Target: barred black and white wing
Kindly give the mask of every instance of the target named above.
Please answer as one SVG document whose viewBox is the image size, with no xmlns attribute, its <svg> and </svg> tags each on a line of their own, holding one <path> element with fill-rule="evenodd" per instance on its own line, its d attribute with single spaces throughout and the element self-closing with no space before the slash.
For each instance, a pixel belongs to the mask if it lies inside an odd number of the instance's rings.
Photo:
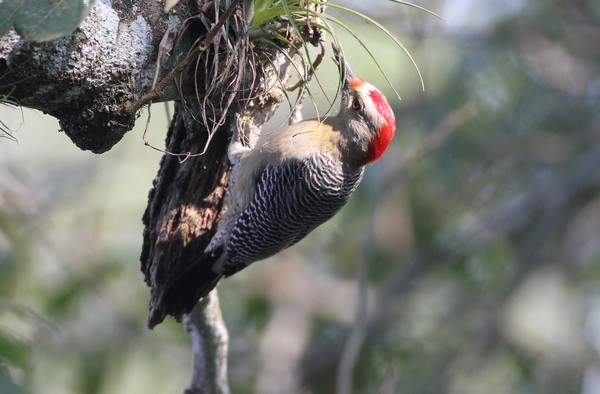
<svg viewBox="0 0 600 394">
<path fill-rule="evenodd" d="M 358 185 L 362 177 L 363 169 L 351 171 L 344 170 L 340 164 L 322 153 L 316 153 L 302 160 L 292 160 L 276 166 L 267 165 L 258 181 L 254 196 L 250 204 L 240 215 L 235 223 L 225 250 L 225 257 L 222 272 L 225 276 L 231 275 L 255 261 L 267 258 L 299 241 L 318 226 L 328 220 L 341 209 Z"/>
</svg>

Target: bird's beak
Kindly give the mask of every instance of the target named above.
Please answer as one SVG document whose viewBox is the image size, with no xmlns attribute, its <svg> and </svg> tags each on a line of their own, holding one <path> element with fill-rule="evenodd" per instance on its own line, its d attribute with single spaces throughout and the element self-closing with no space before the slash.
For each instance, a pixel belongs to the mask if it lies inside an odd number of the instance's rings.
<svg viewBox="0 0 600 394">
<path fill-rule="evenodd" d="M 356 77 L 356 76 L 348 64 L 348 63 L 344 62 L 345 64 L 345 80 L 343 88 L 343 92 L 345 93 L 349 93 L 351 88 L 351 80 Z"/>
</svg>

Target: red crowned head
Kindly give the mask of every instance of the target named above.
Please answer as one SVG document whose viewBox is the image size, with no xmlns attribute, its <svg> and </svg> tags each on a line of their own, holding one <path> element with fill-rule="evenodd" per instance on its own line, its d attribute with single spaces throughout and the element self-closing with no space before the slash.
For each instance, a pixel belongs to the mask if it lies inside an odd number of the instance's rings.
<svg viewBox="0 0 600 394">
<path fill-rule="evenodd" d="M 340 113 L 350 129 L 351 135 L 362 148 L 363 157 L 359 161 L 360 165 L 366 165 L 379 159 L 388 147 L 394 135 L 396 128 L 395 118 L 392 109 L 384 95 L 375 87 L 354 74 L 347 64 L 346 66 L 346 77 L 342 93 L 342 107 Z"/>
</svg>

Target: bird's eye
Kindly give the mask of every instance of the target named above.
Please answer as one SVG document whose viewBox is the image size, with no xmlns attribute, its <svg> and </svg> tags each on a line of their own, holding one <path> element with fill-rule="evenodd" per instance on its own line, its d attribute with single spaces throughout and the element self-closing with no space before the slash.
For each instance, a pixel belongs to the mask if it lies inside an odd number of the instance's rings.
<svg viewBox="0 0 600 394">
<path fill-rule="evenodd" d="M 354 98 L 352 102 L 352 107 L 353 109 L 359 111 L 357 110 L 362 110 L 363 104 L 362 106 L 362 102 L 357 98 Z"/>
</svg>

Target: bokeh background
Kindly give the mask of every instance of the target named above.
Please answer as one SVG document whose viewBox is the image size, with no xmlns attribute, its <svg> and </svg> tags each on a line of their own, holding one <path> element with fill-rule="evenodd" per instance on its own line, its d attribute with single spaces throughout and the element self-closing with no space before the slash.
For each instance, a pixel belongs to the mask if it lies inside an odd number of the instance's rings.
<svg viewBox="0 0 600 394">
<path fill-rule="evenodd" d="M 352 361 L 346 346 L 349 336 L 359 339 L 351 377 L 355 393 L 600 393 L 600 3 L 595 0 L 508 0 L 500 2 L 469 0 L 431 0 L 418 3 L 445 17 L 446 23 L 420 11 L 384 0 L 338 1 L 373 17 L 402 40 L 421 68 L 427 89 L 423 92 L 411 63 L 387 37 L 359 19 L 330 10 L 356 33 L 373 52 L 403 99 L 397 99 L 374 64 L 351 36 L 340 31 L 342 43 L 356 72 L 383 89 L 393 103 L 399 130 L 384 159 L 368 168 L 362 185 L 343 211 L 297 246 L 220 283 L 221 304 L 230 335 L 230 382 L 234 393 L 333 393 L 340 360 Z M 30 110 L 1 106 L 0 117 L 18 141 L 0 137 L 0 393 L 178 393 L 187 386 L 190 370 L 190 340 L 182 326 L 170 319 L 152 331 L 145 328 L 149 291 L 139 270 L 143 210 L 161 154 L 143 145 L 144 118 L 113 150 L 100 156 L 76 149 L 52 119 Z M 162 104 L 154 105 L 149 137 L 155 145 L 162 145 L 168 121 Z M 352 330 L 359 306 L 367 306 L 359 320 L 365 331 Z M 325 66 L 319 77 L 326 81 L 331 73 Z M 366 278 L 367 287 L 359 292 L 359 277 Z"/>
</svg>

